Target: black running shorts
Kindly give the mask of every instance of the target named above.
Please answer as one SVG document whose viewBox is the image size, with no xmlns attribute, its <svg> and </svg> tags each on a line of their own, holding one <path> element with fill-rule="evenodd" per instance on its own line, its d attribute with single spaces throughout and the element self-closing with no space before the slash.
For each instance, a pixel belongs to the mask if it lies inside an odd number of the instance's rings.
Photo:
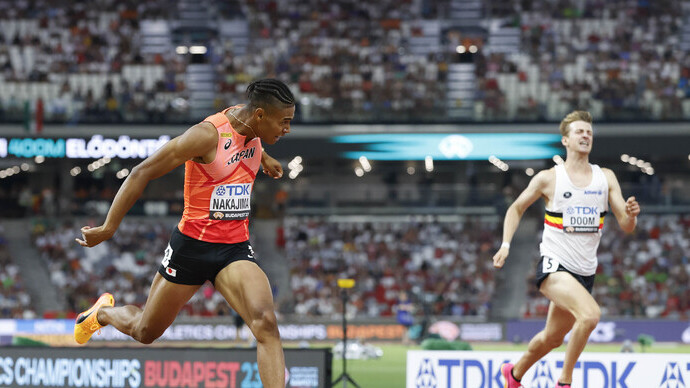
<svg viewBox="0 0 690 388">
<path fill-rule="evenodd" d="M 588 291 L 591 295 L 594 283 L 595 275 L 585 276 L 580 275 L 573 273 L 569 271 L 559 263 L 558 268 L 553 271 L 545 273 L 544 271 L 544 260 L 549 260 L 549 257 L 542 256 L 540 260 L 537 265 L 536 274 L 536 283 L 537 289 L 539 289 L 544 280 L 548 277 L 550 273 L 562 271 L 562 272 L 566 272 L 573 276 L 576 280 L 584 286 L 587 291 Z M 547 263 L 547 269 L 548 267 L 548 261 Z"/>
<path fill-rule="evenodd" d="M 191 285 L 201 285 L 207 280 L 214 283 L 216 277 L 221 270 L 231 263 L 240 260 L 247 260 L 256 263 L 253 251 L 248 241 L 233 244 L 215 243 L 202 241 L 183 235 L 176 226 L 172 233 L 169 244 L 165 251 L 164 256 L 158 271 L 165 279 L 173 283 Z"/>
</svg>

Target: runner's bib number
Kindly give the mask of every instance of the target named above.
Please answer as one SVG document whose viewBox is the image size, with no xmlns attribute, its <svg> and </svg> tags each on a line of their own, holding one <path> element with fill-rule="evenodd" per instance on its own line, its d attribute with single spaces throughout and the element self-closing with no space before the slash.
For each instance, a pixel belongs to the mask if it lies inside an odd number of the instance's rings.
<svg viewBox="0 0 690 388">
<path fill-rule="evenodd" d="M 543 258 L 542 265 L 542 273 L 553 273 L 557 271 L 559 267 L 560 263 L 558 259 L 544 256 Z"/>
<path fill-rule="evenodd" d="M 563 215 L 563 231 L 566 233 L 595 233 L 599 231 L 600 219 L 600 214 L 596 207 L 582 207 L 578 206 L 576 207 L 568 207 Z"/>
<path fill-rule="evenodd" d="M 250 211 L 250 207 L 251 183 L 244 183 L 242 184 L 231 184 L 216 186 L 213 191 L 210 202 L 209 209 L 209 218 L 216 220 L 244 220 L 248 218 Z"/>
</svg>

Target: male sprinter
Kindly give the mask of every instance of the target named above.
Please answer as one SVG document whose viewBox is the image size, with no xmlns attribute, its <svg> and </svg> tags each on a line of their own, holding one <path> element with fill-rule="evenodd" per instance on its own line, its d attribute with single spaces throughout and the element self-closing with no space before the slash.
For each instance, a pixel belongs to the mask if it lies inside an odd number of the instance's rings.
<svg viewBox="0 0 690 388">
<path fill-rule="evenodd" d="M 271 290 L 267 277 L 257 264 L 249 242 L 248 221 L 250 210 L 250 192 L 261 164 L 265 173 L 277 178 L 283 175 L 280 163 L 262 152 L 262 143 L 273 144 L 290 132 L 290 124 L 295 112 L 295 99 L 286 84 L 274 79 L 263 79 L 251 83 L 246 90 L 248 104 L 228 108 L 191 127 L 134 168 L 117 193 L 103 225 L 91 228 L 86 226 L 81 229 L 83 239 L 75 239 L 81 246 L 92 247 L 112 237 L 127 212 L 140 196 L 148 182 L 165 174 L 185 162 L 184 209 L 182 218 L 173 233 L 158 272 L 154 277 L 144 309 L 132 305 L 115 307 L 112 295 L 105 292 L 89 310 L 78 315 L 75 328 L 75 340 L 81 344 L 86 343 L 95 331 L 109 324 L 143 344 L 149 344 L 162 335 L 171 324 L 180 310 L 205 281 L 209 280 L 247 324 L 257 340 L 257 358 L 260 375 L 264 388 L 284 388 L 286 376 L 285 362 L 275 314 Z"/>
<path fill-rule="evenodd" d="M 505 388 L 521 387 L 520 380 L 532 365 L 553 349 L 561 345 L 566 334 L 572 329 L 572 334 L 568 343 L 563 367 L 556 388 L 571 387 L 573 369 L 600 317 L 600 308 L 591 295 L 597 263 L 596 253 L 609 204 L 621 228 L 630 234 L 635 228 L 640 208 L 634 197 L 623 200 L 620 186 L 612 170 L 588 163 L 593 141 L 592 117 L 588 111 L 575 111 L 568 114 L 560 123 L 561 141 L 566 149 L 566 163 L 538 173 L 507 211 L 504 222 L 503 243 L 493 258 L 494 268 L 502 268 L 509 253 L 510 242 L 526 209 L 540 197 L 545 199 L 546 211 L 542 241 L 540 248 L 541 259 L 537 267 L 536 286 L 550 301 L 545 328 L 530 341 L 527 352 L 514 364 L 504 364 L 501 369 L 505 382 Z"/>
</svg>

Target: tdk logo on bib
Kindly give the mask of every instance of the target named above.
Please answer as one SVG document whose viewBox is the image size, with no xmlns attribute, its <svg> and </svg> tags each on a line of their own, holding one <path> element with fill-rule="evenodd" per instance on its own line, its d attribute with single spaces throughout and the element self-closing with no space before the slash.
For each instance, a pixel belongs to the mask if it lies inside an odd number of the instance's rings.
<svg viewBox="0 0 690 388">
<path fill-rule="evenodd" d="M 219 196 L 226 196 L 250 195 L 250 184 L 243 184 L 241 185 L 235 185 L 217 186 L 215 195 Z"/>
<path fill-rule="evenodd" d="M 228 190 L 228 195 L 233 196 L 237 196 L 250 195 L 250 189 L 251 185 L 249 184 L 242 184 L 240 185 L 229 185 L 225 186 Z"/>
<path fill-rule="evenodd" d="M 572 215 L 597 215 L 599 214 L 598 207 L 594 206 L 593 207 L 579 206 L 572 206 L 567 208 L 566 213 Z"/>
</svg>

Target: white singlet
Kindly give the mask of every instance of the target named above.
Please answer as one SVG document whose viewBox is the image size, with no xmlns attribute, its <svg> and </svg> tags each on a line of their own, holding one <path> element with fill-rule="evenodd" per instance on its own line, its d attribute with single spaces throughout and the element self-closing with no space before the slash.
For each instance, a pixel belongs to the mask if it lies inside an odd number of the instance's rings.
<svg viewBox="0 0 690 388">
<path fill-rule="evenodd" d="M 556 176 L 555 189 L 550 209 L 546 208 L 544 223 L 544 228 L 540 250 L 541 255 L 554 259 L 569 271 L 582 276 L 589 276 L 595 274 L 597 266 L 597 251 L 601 236 L 605 216 L 608 210 L 608 183 L 606 177 L 598 165 L 590 164 L 592 171 L 592 180 L 587 187 L 576 187 L 571 181 L 563 165 L 555 165 Z"/>
</svg>

